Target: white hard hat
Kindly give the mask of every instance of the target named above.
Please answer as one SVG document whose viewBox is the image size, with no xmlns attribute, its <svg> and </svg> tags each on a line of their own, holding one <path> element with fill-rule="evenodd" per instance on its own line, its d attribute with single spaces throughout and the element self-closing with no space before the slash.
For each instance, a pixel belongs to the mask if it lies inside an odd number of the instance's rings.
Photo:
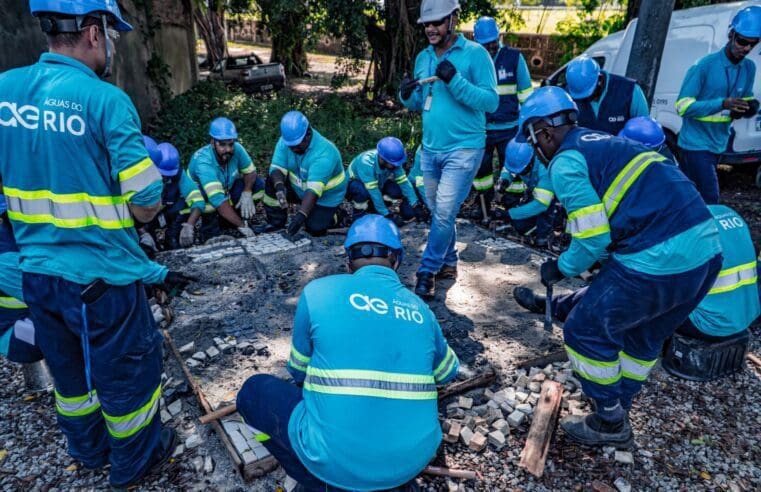
<svg viewBox="0 0 761 492">
<path fill-rule="evenodd" d="M 460 9 L 460 5 L 458 0 L 423 0 L 420 11 L 420 17 L 417 21 L 418 24 L 422 24 L 426 22 L 434 21 L 445 18 L 451 14 L 456 10 Z"/>
</svg>

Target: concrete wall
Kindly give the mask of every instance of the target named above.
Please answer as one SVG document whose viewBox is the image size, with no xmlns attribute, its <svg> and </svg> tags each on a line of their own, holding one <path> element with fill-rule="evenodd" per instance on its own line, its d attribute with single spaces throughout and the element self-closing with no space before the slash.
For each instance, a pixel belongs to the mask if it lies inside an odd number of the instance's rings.
<svg viewBox="0 0 761 492">
<path fill-rule="evenodd" d="M 119 4 L 126 20 L 133 25 L 135 30 L 122 36 L 116 47 L 114 73 L 109 80 L 127 92 L 135 104 L 144 123 L 149 121 L 161 107 L 162 98 L 181 93 L 190 88 L 198 78 L 191 0 L 120 0 Z M 0 17 L 0 72 L 12 68 L 34 63 L 47 48 L 45 37 L 40 31 L 38 21 L 29 14 L 28 2 L 24 0 L 6 2 L 4 14 Z"/>
</svg>

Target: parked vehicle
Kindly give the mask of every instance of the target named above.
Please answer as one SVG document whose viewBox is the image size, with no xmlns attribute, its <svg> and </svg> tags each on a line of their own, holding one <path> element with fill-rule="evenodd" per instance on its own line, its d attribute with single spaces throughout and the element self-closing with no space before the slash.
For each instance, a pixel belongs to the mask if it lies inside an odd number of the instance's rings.
<svg viewBox="0 0 761 492">
<path fill-rule="evenodd" d="M 210 79 L 220 80 L 229 85 L 239 87 L 246 92 L 265 92 L 282 89 L 285 85 L 286 81 L 285 71 L 283 65 L 279 63 L 264 63 L 258 55 L 251 53 L 247 55 L 227 57 L 219 61 L 209 74 Z"/>
<path fill-rule="evenodd" d="M 732 18 L 737 11 L 746 6 L 761 3 L 757 1 L 745 1 L 673 11 L 651 107 L 651 116 L 660 122 L 664 129 L 672 151 L 676 150 L 676 138 L 680 130 L 682 121 L 675 108 L 675 103 L 687 71 L 698 59 L 723 47 L 727 42 L 728 27 Z M 722 157 L 721 163 L 759 165 L 761 161 L 761 114 L 756 117 L 736 120 L 732 123 L 733 135 L 729 142 L 727 151 Z M 584 53 L 596 60 L 603 69 L 611 73 L 625 75 L 637 23 L 636 18 L 624 30 L 610 35 L 598 41 L 588 48 Z M 748 56 L 755 62 L 757 71 L 755 79 L 754 92 L 756 97 L 761 96 L 761 61 L 759 57 L 759 45 Z M 545 84 L 565 86 L 565 65 L 546 79 Z"/>
</svg>

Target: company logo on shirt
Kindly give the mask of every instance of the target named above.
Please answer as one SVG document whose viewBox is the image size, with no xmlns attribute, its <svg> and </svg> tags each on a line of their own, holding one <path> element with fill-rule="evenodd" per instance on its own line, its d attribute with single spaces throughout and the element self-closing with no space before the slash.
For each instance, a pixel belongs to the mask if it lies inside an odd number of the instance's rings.
<svg viewBox="0 0 761 492">
<path fill-rule="evenodd" d="M 0 101 L 0 126 L 17 128 L 21 127 L 30 130 L 40 130 L 58 133 L 66 133 L 76 136 L 83 136 L 86 130 L 85 120 L 79 115 L 66 113 L 62 111 L 47 109 L 43 110 L 33 105 L 19 105 L 15 102 Z M 75 108 L 70 104 L 68 106 L 60 104 L 60 100 L 50 106 L 64 107 L 81 111 L 82 105 L 77 105 L 79 109 Z"/>
<path fill-rule="evenodd" d="M 621 122 L 625 121 L 625 116 L 623 115 L 619 115 L 617 116 L 612 116 L 608 117 L 608 121 L 611 123 Z"/>
<path fill-rule="evenodd" d="M 588 133 L 579 138 L 583 141 L 588 142 L 594 142 L 608 139 L 612 138 L 612 135 L 600 133 Z"/>
<path fill-rule="evenodd" d="M 354 293 L 349 296 L 349 301 L 353 308 L 361 311 L 372 312 L 378 315 L 385 316 L 391 314 L 390 306 L 385 300 L 378 298 L 372 298 L 364 294 Z M 423 315 L 416 309 L 394 299 L 393 316 L 397 319 L 405 321 L 412 321 L 418 324 L 423 324 L 424 320 Z"/>
</svg>

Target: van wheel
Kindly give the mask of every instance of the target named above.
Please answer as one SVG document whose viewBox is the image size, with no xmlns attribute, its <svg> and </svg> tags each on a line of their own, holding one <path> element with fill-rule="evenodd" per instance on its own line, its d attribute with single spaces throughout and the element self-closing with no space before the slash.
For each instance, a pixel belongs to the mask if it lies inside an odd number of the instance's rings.
<svg viewBox="0 0 761 492">
<path fill-rule="evenodd" d="M 677 161 L 681 161 L 681 157 L 679 153 L 679 149 L 677 143 L 677 136 L 671 130 L 664 128 L 664 132 L 666 137 L 666 144 L 669 149 L 677 160 Z"/>
</svg>

